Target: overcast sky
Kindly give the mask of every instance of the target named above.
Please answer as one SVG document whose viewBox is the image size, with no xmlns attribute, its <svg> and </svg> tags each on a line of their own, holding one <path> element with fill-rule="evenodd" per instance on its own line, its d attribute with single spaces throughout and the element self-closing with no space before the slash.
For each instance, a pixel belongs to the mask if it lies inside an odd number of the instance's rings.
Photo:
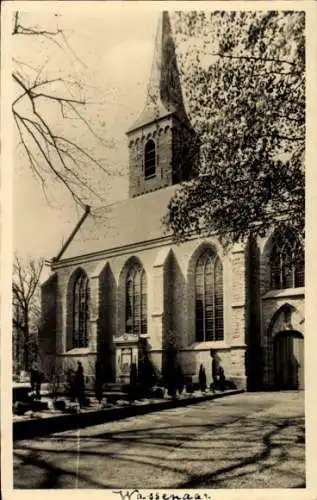
<svg viewBox="0 0 317 500">
<path fill-rule="evenodd" d="M 43 74 L 82 81 L 86 91 L 85 97 L 90 103 L 84 113 L 94 130 L 106 144 L 96 140 L 82 124 L 72 120 L 60 120 L 58 125 L 66 135 L 70 134 L 82 145 L 91 149 L 95 157 L 102 160 L 112 175 L 94 177 L 105 204 L 127 197 L 127 187 L 128 147 L 125 133 L 141 112 L 145 102 L 147 84 L 150 74 L 156 30 L 161 11 L 166 7 L 167 3 L 131 2 L 49 2 L 44 5 L 40 2 L 7 2 L 12 9 L 20 4 L 21 24 L 47 29 L 62 28 L 71 48 L 64 51 L 50 41 L 29 36 L 11 36 L 12 54 L 19 65 L 14 68 L 27 74 L 29 70 L 25 63 L 38 69 L 43 67 Z M 62 189 L 51 182 L 48 191 L 50 205 L 46 199 L 40 185 L 33 176 L 22 148 L 16 144 L 14 150 L 14 181 L 13 186 L 14 248 L 23 254 L 39 255 L 49 258 L 55 256 L 80 217 L 82 212 Z M 183 8 L 184 4 L 168 3 L 169 10 Z M 311 98 L 308 109 L 312 109 L 315 101 Z M 193 8 L 193 3 L 186 3 L 185 8 Z M 262 8 L 259 1 L 253 8 Z M 88 176 L 92 167 L 87 163 Z M 214 2 L 208 2 L 208 10 L 210 5 L 215 6 Z M 202 11 L 206 4 L 200 3 Z M 311 18 L 307 18 L 308 26 Z"/>
<path fill-rule="evenodd" d="M 99 177 L 99 190 L 104 191 L 104 205 L 127 196 L 127 175 L 128 149 L 125 133 L 143 109 L 147 83 L 150 73 L 157 25 L 160 13 L 158 9 L 128 8 L 119 3 L 109 8 L 101 8 L 81 11 L 77 9 L 66 12 L 45 13 L 41 12 L 21 12 L 20 17 L 22 23 L 27 26 L 37 26 L 52 29 L 55 23 L 64 30 L 71 48 L 68 52 L 62 51 L 54 44 L 47 40 L 38 40 L 33 37 L 21 36 L 14 37 L 12 48 L 14 58 L 20 64 L 19 69 L 28 72 L 28 67 L 21 67 L 21 61 L 39 69 L 46 61 L 45 70 L 49 76 L 57 74 L 69 78 L 77 78 L 84 83 L 86 90 L 86 97 L 90 103 L 85 113 L 96 133 L 106 142 L 106 147 L 96 140 L 83 125 L 67 120 L 59 124 L 66 134 L 74 127 L 76 139 L 93 149 L 95 155 L 103 159 L 114 175 L 110 177 Z M 69 234 L 82 212 L 61 188 L 52 184 L 48 191 L 49 204 L 46 199 L 40 185 L 31 172 L 22 147 L 15 144 L 14 159 L 14 248 L 24 254 L 39 255 L 49 258 L 56 255 L 63 241 Z M 121 176 L 115 175 L 120 170 Z"/>
</svg>

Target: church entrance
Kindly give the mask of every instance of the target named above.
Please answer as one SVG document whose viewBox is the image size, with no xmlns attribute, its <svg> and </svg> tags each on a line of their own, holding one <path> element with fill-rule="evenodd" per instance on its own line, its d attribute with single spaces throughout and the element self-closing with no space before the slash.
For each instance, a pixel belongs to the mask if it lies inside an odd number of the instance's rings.
<svg viewBox="0 0 317 500">
<path fill-rule="evenodd" d="M 277 390 L 291 390 L 304 389 L 304 339 L 302 334 L 297 331 L 284 331 L 277 333 L 274 339 L 274 385 Z"/>
</svg>

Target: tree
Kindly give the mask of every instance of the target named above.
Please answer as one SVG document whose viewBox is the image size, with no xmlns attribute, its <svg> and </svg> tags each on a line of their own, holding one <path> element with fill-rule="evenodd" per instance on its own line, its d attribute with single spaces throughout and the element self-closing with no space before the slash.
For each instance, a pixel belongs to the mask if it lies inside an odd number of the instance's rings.
<svg viewBox="0 0 317 500">
<path fill-rule="evenodd" d="M 107 147 L 113 147 L 98 136 L 86 118 L 84 112 L 88 103 L 85 97 L 85 83 L 81 81 L 75 71 L 73 75 L 64 73 L 56 64 L 48 64 L 58 50 L 69 62 L 68 66 L 72 67 L 75 63 L 85 65 L 78 58 L 69 43 L 67 33 L 58 26 L 58 15 L 54 15 L 53 28 L 47 27 L 28 25 L 28 15 L 17 12 L 14 14 L 12 36 L 20 40 L 30 48 L 31 60 L 37 59 L 34 52 L 43 50 L 44 57 L 42 63 L 35 63 L 25 60 L 25 56 L 13 58 L 14 66 L 12 77 L 16 95 L 11 107 L 19 142 L 25 154 L 32 172 L 40 182 L 45 194 L 51 180 L 56 181 L 66 189 L 76 203 L 84 207 L 90 199 L 102 198 L 92 183 L 94 169 L 110 175 L 103 161 L 98 159 L 96 155 L 83 145 L 78 136 L 78 122 L 86 128 L 90 135 Z"/>
<path fill-rule="evenodd" d="M 40 278 L 44 263 L 43 259 L 36 260 L 34 259 L 22 259 L 17 253 L 14 258 L 12 287 L 13 299 L 13 326 L 17 336 L 16 342 L 22 347 L 23 355 L 23 369 L 28 371 L 30 367 L 30 363 L 36 353 L 34 351 L 37 345 L 37 335 L 40 322 L 39 285 Z"/>
<path fill-rule="evenodd" d="M 254 12 L 177 12 L 175 18 L 175 28 L 179 52 L 180 66 L 190 117 L 201 144 L 198 163 L 194 166 L 196 176 L 190 181 L 182 184 L 170 202 L 165 222 L 177 241 L 184 241 L 193 234 L 206 235 L 216 232 L 225 246 L 246 239 L 250 234 L 264 236 L 270 228 L 278 228 L 283 233 L 291 228 L 304 237 L 305 189 L 304 160 L 305 146 L 305 51 L 304 42 L 305 12 Z"/>
<path fill-rule="evenodd" d="M 167 389 L 170 396 L 175 397 L 178 384 L 179 380 L 178 373 L 177 350 L 177 345 L 176 341 L 175 332 L 171 330 L 167 330 L 164 342 L 164 353 L 163 370 L 163 374 L 164 384 Z"/>
</svg>

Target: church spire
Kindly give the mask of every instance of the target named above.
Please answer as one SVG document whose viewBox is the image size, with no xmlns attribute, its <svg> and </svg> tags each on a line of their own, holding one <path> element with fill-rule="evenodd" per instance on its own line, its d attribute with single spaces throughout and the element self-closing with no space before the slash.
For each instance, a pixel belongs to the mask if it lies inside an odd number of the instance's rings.
<svg viewBox="0 0 317 500">
<path fill-rule="evenodd" d="M 160 17 L 156 38 L 155 49 L 150 78 L 148 86 L 145 108 L 129 132 L 131 132 L 145 125 L 172 114 L 181 121 L 189 125 L 188 120 L 184 106 L 179 75 L 176 58 L 176 54 L 169 16 L 167 11 L 163 11 Z"/>
<path fill-rule="evenodd" d="M 194 136 L 194 132 L 187 117 L 183 101 L 179 74 L 177 66 L 175 47 L 168 12 L 163 12 L 160 17 L 151 72 L 149 81 L 144 109 L 136 122 L 127 133 L 129 144 L 129 193 L 131 197 L 139 196 L 189 179 L 192 171 L 192 147 Z"/>
</svg>

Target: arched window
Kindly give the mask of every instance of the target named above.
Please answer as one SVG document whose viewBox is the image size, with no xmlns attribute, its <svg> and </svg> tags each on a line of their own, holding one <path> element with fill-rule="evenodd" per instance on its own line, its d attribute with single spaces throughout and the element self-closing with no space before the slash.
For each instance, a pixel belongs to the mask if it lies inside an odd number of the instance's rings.
<svg viewBox="0 0 317 500">
<path fill-rule="evenodd" d="M 136 334 L 147 334 L 147 290 L 146 275 L 144 269 L 138 264 L 134 264 L 128 271 L 126 279 L 126 332 Z"/>
<path fill-rule="evenodd" d="M 195 286 L 196 326 L 196 342 L 208 341 L 223 340 L 224 336 L 223 307 L 223 272 L 221 260 L 208 248 L 199 258 L 196 265 L 195 280 Z"/>
<path fill-rule="evenodd" d="M 89 284 L 87 275 L 82 271 L 81 271 L 75 281 L 73 289 L 73 318 L 72 341 L 72 348 L 88 347 L 88 330 L 89 308 Z"/>
<path fill-rule="evenodd" d="M 146 143 L 144 153 L 144 172 L 145 178 L 148 178 L 154 176 L 156 172 L 156 153 L 155 142 L 151 139 Z"/>
<path fill-rule="evenodd" d="M 271 282 L 271 289 L 276 289 L 295 288 L 304 286 L 304 270 L 305 266 L 304 261 L 304 253 L 303 248 L 298 238 L 294 233 L 290 233 L 286 238 L 284 234 L 277 233 L 273 238 L 270 260 Z"/>
</svg>

